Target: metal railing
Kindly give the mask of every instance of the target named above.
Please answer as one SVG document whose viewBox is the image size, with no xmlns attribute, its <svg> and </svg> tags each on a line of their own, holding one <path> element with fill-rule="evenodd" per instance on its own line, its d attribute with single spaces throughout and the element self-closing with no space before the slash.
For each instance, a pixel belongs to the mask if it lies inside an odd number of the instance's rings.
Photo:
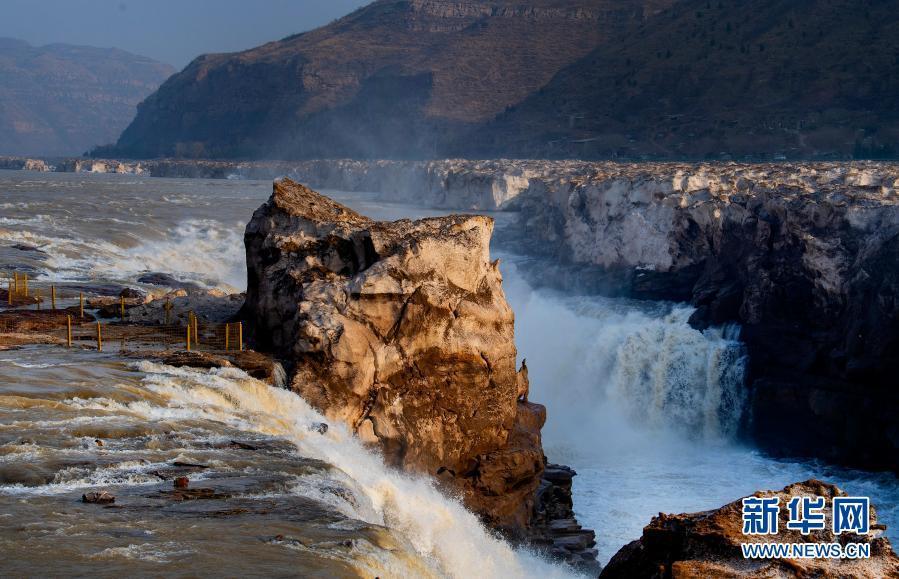
<svg viewBox="0 0 899 579">
<path fill-rule="evenodd" d="M 7 307 L 0 314 L 0 345 L 9 344 L 50 343 L 74 347 L 91 348 L 100 351 L 118 346 L 120 351 L 143 350 L 160 347 L 169 350 L 220 352 L 240 351 L 244 349 L 243 322 L 224 323 L 203 321 L 191 310 L 185 316 L 173 316 L 174 306 L 169 298 L 163 305 L 162 323 L 128 321 L 127 311 L 136 301 L 122 296 L 106 301 L 102 306 L 108 310 L 115 303 L 117 321 L 99 321 L 89 312 L 84 311 L 92 305 L 87 299 L 102 296 L 86 296 L 83 291 L 74 291 L 51 284 L 35 284 L 26 273 L 13 272 L 8 278 L 6 291 L 0 290 L 1 303 Z"/>
</svg>

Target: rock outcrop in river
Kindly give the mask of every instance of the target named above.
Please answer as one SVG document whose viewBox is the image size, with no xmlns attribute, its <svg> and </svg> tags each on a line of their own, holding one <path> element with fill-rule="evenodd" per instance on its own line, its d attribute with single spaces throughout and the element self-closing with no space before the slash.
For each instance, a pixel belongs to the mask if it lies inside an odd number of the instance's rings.
<svg viewBox="0 0 899 579">
<path fill-rule="evenodd" d="M 699 308 L 692 321 L 695 326 L 740 322 L 751 359 L 746 383 L 750 399 L 744 430 L 760 444 L 777 453 L 816 456 L 869 467 L 899 468 L 899 434 L 893 418 L 899 405 L 893 377 L 899 369 L 899 282 L 896 271 L 899 239 L 899 166 L 889 163 L 785 163 L 763 164 L 707 163 L 597 163 L 578 161 L 449 160 L 422 162 L 365 161 L 243 162 L 162 160 L 133 162 L 72 160 L 58 165 L 58 170 L 112 171 L 167 176 L 239 177 L 262 178 L 286 173 L 319 187 L 374 192 L 383 201 L 412 201 L 426 206 L 470 210 L 520 210 L 518 226 L 508 240 L 525 252 L 538 252 L 570 265 L 541 280 L 582 286 L 601 293 L 689 301 Z"/>
<path fill-rule="evenodd" d="M 246 230 L 248 274 L 247 312 L 258 347 L 274 353 L 288 365 L 290 387 L 332 419 L 347 423 L 360 438 L 379 447 L 389 465 L 434 476 L 491 525 L 521 538 L 533 517 L 545 462 L 540 436 L 546 409 L 528 400 L 527 372 L 517 370 L 513 328 L 514 315 L 504 296 L 497 262 L 490 262 L 489 245 L 494 221 L 484 216 L 452 216 L 415 221 L 379 222 L 366 218 L 293 181 L 276 181 L 272 198 L 255 213 Z M 579 551 L 592 547 L 592 532 Z"/>
<path fill-rule="evenodd" d="M 578 275 L 598 291 L 649 298 L 688 301 L 698 307 L 690 322 L 697 328 L 738 321 L 749 353 L 748 387 L 751 405 L 746 427 L 755 440 L 776 453 L 816 456 L 867 467 L 899 469 L 899 431 L 894 420 L 899 403 L 895 380 L 899 365 L 899 167 L 889 164 L 779 164 L 775 165 L 597 164 L 579 175 L 534 183 L 521 196 L 518 241 L 535 251 L 546 251 L 578 266 Z"/>
<path fill-rule="evenodd" d="M 611 560 L 601 574 L 601 579 L 726 577 L 731 578 L 779 578 L 850 577 L 858 579 L 879 579 L 899 576 L 899 559 L 893 551 L 888 539 L 882 536 L 883 526 L 877 524 L 876 514 L 872 506 L 869 518 L 871 533 L 863 535 L 852 533 L 834 534 L 831 529 L 832 498 L 847 495 L 833 485 L 814 480 L 790 485 L 779 491 L 756 492 L 753 496 L 767 498 L 778 497 L 780 506 L 779 533 L 776 537 L 743 535 L 741 499 L 715 510 L 699 513 L 674 515 L 660 514 L 645 527 L 641 538 L 623 547 Z M 742 543 L 762 543 L 770 541 L 793 543 L 838 543 L 843 546 L 849 543 L 861 543 L 870 545 L 870 558 L 853 559 L 743 558 Z M 827 529 L 803 535 L 800 531 L 787 529 L 788 513 L 786 506 L 792 497 L 822 497 L 826 500 L 824 512 Z"/>
</svg>

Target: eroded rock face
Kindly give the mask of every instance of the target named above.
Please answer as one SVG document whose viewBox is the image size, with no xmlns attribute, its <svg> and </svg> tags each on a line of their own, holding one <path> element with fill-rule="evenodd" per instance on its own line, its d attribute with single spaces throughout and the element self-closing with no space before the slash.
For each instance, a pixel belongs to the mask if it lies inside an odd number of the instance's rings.
<svg viewBox="0 0 899 579">
<path fill-rule="evenodd" d="M 736 321 L 741 324 L 750 359 L 748 378 L 751 412 L 745 423 L 754 440 L 777 453 L 819 456 L 866 467 L 899 469 L 899 435 L 893 418 L 899 403 L 894 377 L 899 369 L 899 198 L 899 168 L 887 163 L 743 165 L 731 164 L 595 164 L 590 172 L 543 183 L 542 193 L 534 187 L 523 200 L 520 239 L 536 248 L 549 248 L 560 258 L 605 272 L 604 289 L 622 294 L 692 302 L 698 309 L 690 322 L 699 328 Z"/>
<path fill-rule="evenodd" d="M 275 182 L 273 197 L 255 213 L 246 230 L 248 273 L 247 311 L 258 347 L 272 351 L 289 364 L 290 387 L 332 419 L 346 422 L 362 439 L 380 446 L 388 463 L 407 470 L 429 473 L 462 494 L 466 503 L 493 526 L 515 533 L 528 525 L 544 464 L 539 431 L 546 417 L 544 407 L 526 401 L 527 374 L 517 372 L 512 312 L 504 297 L 496 261 L 491 263 L 488 250 L 493 221 L 483 216 L 452 216 L 415 221 L 375 222 L 289 180 Z"/>
<path fill-rule="evenodd" d="M 899 559 L 882 533 L 885 527 L 877 524 L 873 505 L 870 514 L 871 533 L 864 535 L 844 533 L 836 537 L 830 528 L 803 536 L 799 531 L 787 529 L 788 510 L 785 506 L 793 496 L 825 497 L 825 519 L 831 521 L 832 497 L 847 495 L 834 485 L 815 480 L 790 485 L 779 491 L 756 492 L 755 497 L 779 497 L 781 506 L 778 536 L 751 536 L 742 534 L 742 501 L 737 500 L 716 510 L 698 513 L 673 515 L 660 514 L 645 527 L 641 538 L 623 547 L 610 561 L 601 574 L 601 579 L 662 578 L 679 579 L 713 577 L 774 579 L 824 577 L 850 577 L 860 579 L 877 579 L 899 576 Z M 865 543 L 870 545 L 871 559 L 744 559 L 740 543 L 757 543 L 773 541 L 791 543 Z"/>
</svg>

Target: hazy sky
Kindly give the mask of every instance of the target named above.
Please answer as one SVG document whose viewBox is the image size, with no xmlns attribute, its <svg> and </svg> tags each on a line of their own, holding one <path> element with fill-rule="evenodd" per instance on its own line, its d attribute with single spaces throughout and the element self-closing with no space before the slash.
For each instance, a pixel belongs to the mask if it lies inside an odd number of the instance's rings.
<svg viewBox="0 0 899 579">
<path fill-rule="evenodd" d="M 0 36 L 17 38 L 39 45 L 57 42 L 105 47 L 115 47 L 166 62 L 180 68 L 201 53 L 236 51 L 317 27 L 346 14 L 372 0 L 0 0 Z"/>
</svg>

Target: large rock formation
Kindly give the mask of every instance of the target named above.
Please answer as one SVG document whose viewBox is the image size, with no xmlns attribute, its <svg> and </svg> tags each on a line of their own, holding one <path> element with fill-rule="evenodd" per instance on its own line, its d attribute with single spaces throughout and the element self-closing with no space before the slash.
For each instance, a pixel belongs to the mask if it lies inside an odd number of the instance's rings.
<svg viewBox="0 0 899 579">
<path fill-rule="evenodd" d="M 632 29 L 671 0 L 378 0 L 326 26 L 239 53 L 202 55 L 171 79 L 141 105 L 137 117 L 108 155 L 144 158 L 162 156 L 252 158 L 431 158 L 450 137 L 488 120 L 537 91 L 562 68 L 576 61 L 602 42 Z"/>
<path fill-rule="evenodd" d="M 659 579 L 687 579 L 717 577 L 756 579 L 771 578 L 851 577 L 857 579 L 879 579 L 899 576 L 899 559 L 882 533 L 885 527 L 877 524 L 876 513 L 872 507 L 870 514 L 871 533 L 864 535 L 849 533 L 834 535 L 830 527 L 832 498 L 846 494 L 833 485 L 814 480 L 790 485 L 779 491 L 756 492 L 754 497 L 778 497 L 780 501 L 779 534 L 775 536 L 752 536 L 742 534 L 742 501 L 738 500 L 712 511 L 690 514 L 669 515 L 659 514 L 644 529 L 642 538 L 623 547 L 611 560 L 600 575 L 602 579 L 629 579 L 634 578 Z M 844 546 L 849 543 L 864 543 L 870 545 L 870 559 L 807 559 L 793 558 L 745 559 L 741 547 L 742 543 L 761 543 L 774 541 L 789 543 L 838 543 Z M 804 535 L 799 531 L 787 529 L 788 513 L 786 506 L 792 497 L 817 497 L 825 497 L 825 519 L 828 523 L 827 529 Z"/>
<path fill-rule="evenodd" d="M 155 90 L 174 70 L 168 65 L 119 50 L 57 44 L 35 47 L 18 40 L 0 38 L 0 155 L 79 155 L 96 146 L 114 141 L 135 115 L 137 104 Z"/>
<path fill-rule="evenodd" d="M 348 425 L 363 439 L 380 447 L 388 463 L 407 470 L 431 474 L 462 495 L 467 504 L 493 526 L 519 535 L 530 522 L 544 463 L 539 431 L 545 420 L 544 407 L 527 401 L 527 373 L 517 371 L 512 312 L 505 299 L 497 264 L 488 259 L 493 220 L 480 216 L 456 216 L 389 223 L 372 221 L 290 180 L 276 181 L 271 199 L 256 211 L 246 231 L 248 274 L 247 313 L 257 347 L 272 351 L 287 363 L 291 388 L 327 415 Z"/>
<path fill-rule="evenodd" d="M 537 251 L 547 249 L 570 263 L 593 266 L 595 288 L 605 292 L 692 302 L 698 309 L 690 322 L 698 327 L 734 321 L 741 323 L 750 358 L 748 384 L 751 400 L 747 429 L 760 444 L 778 453 L 812 455 L 872 468 L 899 468 L 899 432 L 894 419 L 899 402 L 895 379 L 899 366 L 899 194 L 899 167 L 887 164 L 790 164 L 778 165 L 598 164 L 578 176 L 535 183 L 522 195 L 519 239 Z"/>
<path fill-rule="evenodd" d="M 137 157 L 320 158 L 360 158 L 521 157 L 525 158 L 662 159 L 895 158 L 899 153 L 898 0 L 859 3 L 846 0 L 825 2 L 662 0 L 380 0 L 324 27 L 236 54 L 202 55 L 142 104 L 136 120 L 105 155 Z"/>
</svg>

